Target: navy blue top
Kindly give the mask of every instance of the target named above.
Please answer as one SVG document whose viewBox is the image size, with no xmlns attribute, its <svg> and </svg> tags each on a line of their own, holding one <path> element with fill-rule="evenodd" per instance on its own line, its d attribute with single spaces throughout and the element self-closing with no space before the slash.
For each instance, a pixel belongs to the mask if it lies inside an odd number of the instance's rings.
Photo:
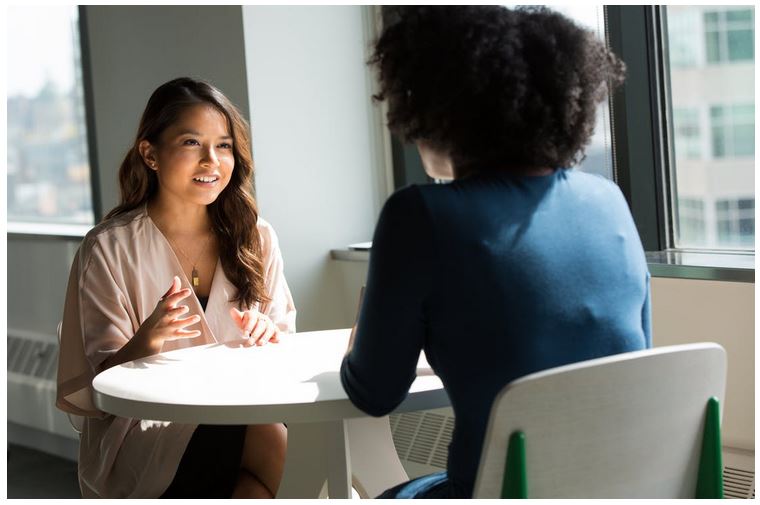
<svg viewBox="0 0 760 505">
<path fill-rule="evenodd" d="M 404 399 L 413 380 L 420 351 L 424 349 L 428 361 L 445 386 L 455 414 L 455 426 L 448 459 L 449 479 L 462 497 L 471 496 L 490 410 L 495 395 L 510 381 L 533 372 L 573 362 L 651 347 L 649 275 L 641 242 L 624 197 L 617 186 L 604 178 L 572 170 L 559 170 L 548 176 L 524 177 L 501 174 L 474 175 L 443 185 L 408 186 L 394 193 L 384 205 L 374 234 L 365 293 L 358 319 L 354 345 L 341 366 L 341 381 L 351 401 L 360 409 L 376 417 L 389 413 Z"/>
</svg>

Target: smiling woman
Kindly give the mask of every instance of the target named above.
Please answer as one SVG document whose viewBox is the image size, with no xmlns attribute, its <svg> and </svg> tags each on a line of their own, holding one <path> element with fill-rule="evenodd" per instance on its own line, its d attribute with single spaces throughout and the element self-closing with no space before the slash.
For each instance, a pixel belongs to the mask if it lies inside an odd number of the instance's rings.
<svg viewBox="0 0 760 505">
<path fill-rule="evenodd" d="M 284 461 L 286 431 L 282 424 L 247 426 L 200 426 L 171 423 L 141 424 L 139 420 L 116 417 L 100 411 L 93 404 L 91 384 L 94 376 L 106 368 L 163 351 L 243 338 L 242 345 L 260 345 L 278 341 L 278 334 L 295 331 L 295 309 L 283 272 L 282 259 L 274 230 L 259 216 L 251 191 L 253 170 L 247 124 L 238 111 L 221 92 L 206 82 L 180 77 L 161 86 L 150 97 L 133 144 L 119 170 L 122 201 L 84 238 L 71 270 L 61 333 L 57 407 L 85 418 L 80 442 L 79 475 L 83 497 L 274 497 L 279 485 Z"/>
</svg>

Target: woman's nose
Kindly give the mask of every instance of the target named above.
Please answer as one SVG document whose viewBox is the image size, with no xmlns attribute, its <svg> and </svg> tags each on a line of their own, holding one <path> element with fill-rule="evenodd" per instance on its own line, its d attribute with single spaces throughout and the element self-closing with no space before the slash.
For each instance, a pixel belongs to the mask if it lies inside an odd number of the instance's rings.
<svg viewBox="0 0 760 505">
<path fill-rule="evenodd" d="M 201 161 L 202 164 L 209 165 L 215 167 L 219 165 L 219 161 L 214 148 L 210 147 L 205 149 L 203 158 Z"/>
</svg>

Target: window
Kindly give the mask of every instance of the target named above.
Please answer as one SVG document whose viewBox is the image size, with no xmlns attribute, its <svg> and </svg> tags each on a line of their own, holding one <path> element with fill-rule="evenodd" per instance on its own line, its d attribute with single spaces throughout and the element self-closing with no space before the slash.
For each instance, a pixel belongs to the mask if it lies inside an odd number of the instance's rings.
<svg viewBox="0 0 760 505">
<path fill-rule="evenodd" d="M 754 198 L 730 199 L 721 199 L 716 201 L 717 235 L 719 245 L 725 247 L 753 247 L 754 239 Z"/>
<path fill-rule="evenodd" d="M 704 24 L 707 61 L 713 63 L 744 61 L 754 61 L 754 9 L 746 8 L 739 10 L 712 10 L 704 12 Z"/>
<path fill-rule="evenodd" d="M 711 130 L 712 136 L 712 155 L 716 158 L 747 156 L 754 156 L 754 105 L 745 105 L 715 106 L 710 107 Z"/>
<path fill-rule="evenodd" d="M 695 67 L 701 59 L 699 40 L 692 35 L 701 30 L 701 21 L 698 11 L 688 9 L 684 10 L 676 8 L 668 11 L 669 37 L 670 63 L 672 67 Z"/>
<path fill-rule="evenodd" d="M 704 245 L 706 235 L 705 222 L 704 202 L 698 198 L 681 198 L 678 202 L 678 226 L 682 242 L 694 246 Z"/>
<path fill-rule="evenodd" d="M 676 248 L 735 249 L 754 250 L 754 127 L 754 7 L 668 6 L 664 29 L 667 34 L 668 46 L 671 114 L 671 129 L 674 148 L 671 170 L 671 192 L 674 205 L 672 246 Z M 684 61 L 697 62 L 697 65 L 682 65 Z M 700 56 L 698 48 L 704 49 L 704 60 Z M 692 50 L 693 56 L 684 56 Z"/>
<path fill-rule="evenodd" d="M 699 114 L 699 109 L 693 108 L 678 108 L 673 110 L 674 134 L 674 140 L 676 152 L 676 157 L 684 159 L 699 159 L 702 154 L 702 149 L 701 145 L 702 141 Z"/>
<path fill-rule="evenodd" d="M 7 130 L 8 222 L 90 224 L 94 222 L 81 70 L 77 6 L 8 7 L 7 35 L 9 42 L 8 65 L 15 70 L 7 76 Z"/>
</svg>

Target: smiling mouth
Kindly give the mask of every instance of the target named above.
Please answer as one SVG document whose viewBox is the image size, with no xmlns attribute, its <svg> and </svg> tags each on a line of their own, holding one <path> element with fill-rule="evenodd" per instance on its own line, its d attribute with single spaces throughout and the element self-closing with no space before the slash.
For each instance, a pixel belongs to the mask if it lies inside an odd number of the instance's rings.
<svg viewBox="0 0 760 505">
<path fill-rule="evenodd" d="M 208 177 L 195 177 L 194 176 L 193 181 L 201 183 L 213 183 L 219 180 L 219 177 L 215 176 L 210 176 Z"/>
</svg>

